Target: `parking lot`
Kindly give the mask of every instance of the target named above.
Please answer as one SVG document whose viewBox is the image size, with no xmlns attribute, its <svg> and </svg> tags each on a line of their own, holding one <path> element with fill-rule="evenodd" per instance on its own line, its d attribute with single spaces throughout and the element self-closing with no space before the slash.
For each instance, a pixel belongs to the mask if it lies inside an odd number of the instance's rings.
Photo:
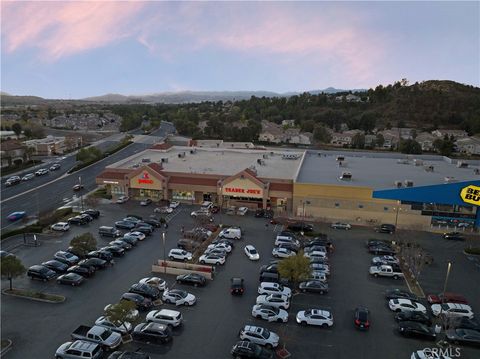
<svg viewBox="0 0 480 359">
<path fill-rule="evenodd" d="M 330 291 L 327 295 L 297 294 L 292 298 L 288 323 L 271 323 L 251 317 L 251 310 L 256 298 L 260 265 L 270 262 L 274 238 L 273 226 L 265 227 L 265 220 L 254 218 L 251 214 L 244 217 L 216 214 L 216 222 L 241 226 L 245 234 L 243 239 L 237 242 L 225 265 L 217 269 L 216 278 L 203 288 L 180 286 L 198 297 L 194 307 L 178 307 L 185 319 L 183 327 L 174 330 L 173 343 L 163 346 L 148 346 L 131 343 L 122 346 L 123 350 L 140 348 L 155 358 L 162 356 L 173 358 L 229 358 L 232 345 L 238 340 L 238 332 L 246 323 L 264 326 L 280 335 L 282 344 L 296 358 L 409 358 L 412 351 L 435 345 L 431 342 L 403 338 L 396 333 L 396 324 L 384 298 L 384 290 L 390 287 L 405 287 L 405 281 L 370 277 L 368 270 L 372 256 L 366 252 L 365 241 L 370 238 L 393 238 L 388 235 L 377 234 L 368 228 L 356 228 L 351 231 L 336 231 L 316 224 L 316 230 L 330 234 L 336 248 L 331 257 Z M 32 281 L 25 277 L 14 280 L 14 287 L 32 288 L 65 295 L 68 299 L 62 304 L 47 304 L 2 296 L 2 337 L 12 339 L 15 345 L 6 358 L 52 358 L 58 346 L 69 339 L 71 332 L 81 324 L 90 325 L 101 315 L 104 305 L 118 301 L 122 293 L 141 278 L 151 275 L 151 264 L 164 256 L 160 232 L 157 228 L 154 234 L 117 261 L 114 266 L 101 271 L 78 288 L 61 286 L 52 281 L 48 283 Z M 419 280 L 426 294 L 442 292 L 447 260 L 452 261 L 452 269 L 447 290 L 464 294 L 470 301 L 475 312 L 480 310 L 480 272 L 462 253 L 465 243 L 444 241 L 437 235 L 427 233 L 399 232 L 397 240 L 413 236 L 434 256 L 434 263 L 423 270 Z M 101 246 L 112 239 L 98 238 L 97 232 L 100 225 L 110 225 L 129 214 L 150 215 L 154 206 L 142 207 L 131 201 L 121 205 L 105 205 L 100 207 L 103 216 L 84 227 L 74 227 L 67 233 L 42 242 L 40 247 L 21 247 L 14 252 L 27 267 L 50 259 L 57 250 L 66 248 L 72 236 L 89 231 L 96 236 Z M 309 308 L 324 308 L 332 311 L 335 323 L 332 328 L 303 327 L 294 322 L 297 311 Z M 181 227 L 190 228 L 195 224 L 189 215 L 193 207 L 182 205 L 169 224 L 167 232 L 166 249 L 174 248 L 180 236 Z M 368 307 L 371 311 L 372 326 L 368 332 L 359 332 L 353 326 L 353 309 L 360 305 Z M 245 278 L 246 291 L 242 297 L 230 296 L 230 279 L 233 275 Z M 253 244 L 260 253 L 260 262 L 249 261 L 242 251 L 245 244 Z M 462 347 L 461 358 L 477 358 L 480 354 L 478 349 Z M 167 280 L 170 286 L 181 287 L 174 283 L 174 276 L 157 275 Z M 162 305 L 166 308 L 175 309 L 173 305 Z M 8 282 L 2 281 L 3 288 Z"/>
</svg>

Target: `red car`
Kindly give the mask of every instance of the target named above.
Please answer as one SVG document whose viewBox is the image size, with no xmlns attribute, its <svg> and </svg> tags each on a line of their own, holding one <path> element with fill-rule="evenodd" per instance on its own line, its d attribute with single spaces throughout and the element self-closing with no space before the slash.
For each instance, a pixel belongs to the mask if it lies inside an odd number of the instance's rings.
<svg viewBox="0 0 480 359">
<path fill-rule="evenodd" d="M 443 297 L 443 293 L 436 295 L 431 294 L 427 296 L 427 299 L 430 304 L 453 303 L 466 304 L 468 304 L 468 302 L 466 298 L 462 295 L 455 293 L 446 292 L 444 296 Z"/>
</svg>

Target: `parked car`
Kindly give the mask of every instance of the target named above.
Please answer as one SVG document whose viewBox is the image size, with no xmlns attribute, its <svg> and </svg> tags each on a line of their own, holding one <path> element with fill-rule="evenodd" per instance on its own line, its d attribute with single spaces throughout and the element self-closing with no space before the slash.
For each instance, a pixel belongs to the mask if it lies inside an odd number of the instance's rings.
<svg viewBox="0 0 480 359">
<path fill-rule="evenodd" d="M 385 293 L 385 299 L 389 300 L 394 299 L 400 299 L 398 298 L 409 299 L 414 301 L 418 300 L 418 297 L 412 293 L 408 291 L 396 288 L 392 289 L 387 289 Z"/>
<path fill-rule="evenodd" d="M 121 232 L 113 227 L 107 226 L 100 226 L 98 232 L 101 237 L 104 236 L 109 237 L 116 238 L 121 236 Z"/>
<path fill-rule="evenodd" d="M 75 341 L 70 341 L 63 344 L 56 350 L 55 355 L 55 359 L 79 359 L 84 358 L 95 359 L 99 359 L 103 356 L 103 351 L 100 345 L 89 341 L 83 340 L 77 340 Z"/>
<path fill-rule="evenodd" d="M 217 244 L 212 244 L 208 245 L 207 249 L 211 249 L 215 248 L 223 250 L 227 253 L 231 253 L 232 249 L 232 248 L 229 244 L 225 243 L 215 243 Z"/>
<path fill-rule="evenodd" d="M 303 292 L 308 292 L 317 293 L 321 294 L 328 293 L 329 289 L 329 285 L 325 282 L 314 280 L 310 280 L 305 282 L 301 282 L 299 285 L 299 289 Z"/>
<path fill-rule="evenodd" d="M 27 173 L 29 174 L 24 175 L 21 180 L 23 181 L 27 181 L 32 179 L 36 176 L 32 173 Z"/>
<path fill-rule="evenodd" d="M 260 269 L 260 273 L 268 272 L 269 273 L 278 273 L 278 263 L 271 263 L 273 264 L 263 265 L 262 265 Z"/>
<path fill-rule="evenodd" d="M 71 225 L 85 225 L 89 223 L 89 221 L 86 217 L 76 216 L 68 219 L 67 222 Z"/>
<path fill-rule="evenodd" d="M 400 298 L 398 299 L 391 299 L 388 303 L 390 310 L 397 312 L 418 311 L 422 312 L 426 314 L 427 312 L 426 308 L 421 304 L 417 302 L 412 301 L 408 299 L 404 299 Z"/>
<path fill-rule="evenodd" d="M 449 233 L 444 233 L 443 236 L 444 239 L 449 240 L 465 241 L 465 236 L 458 232 L 451 232 Z"/>
<path fill-rule="evenodd" d="M 159 310 L 154 310 L 149 312 L 146 317 L 146 322 L 152 322 L 160 324 L 164 324 L 172 327 L 176 327 L 180 326 L 183 322 L 183 318 L 182 314 L 178 311 L 166 309 Z"/>
<path fill-rule="evenodd" d="M 236 358 L 244 358 L 265 359 L 269 359 L 274 358 L 274 354 L 266 349 L 262 348 L 260 345 L 253 343 L 249 341 L 239 341 L 233 346 L 231 350 L 231 354 Z"/>
<path fill-rule="evenodd" d="M 279 342 L 279 337 L 276 333 L 272 332 L 265 328 L 257 326 L 249 325 L 245 325 L 239 332 L 240 339 L 246 341 L 260 345 L 266 347 L 270 349 L 278 347 Z"/>
<path fill-rule="evenodd" d="M 257 209 L 255 212 L 255 217 L 260 218 L 265 218 L 272 219 L 274 215 L 274 213 L 272 210 L 268 209 L 267 210 L 263 209 Z"/>
<path fill-rule="evenodd" d="M 401 321 L 398 326 L 399 333 L 404 336 L 413 337 L 417 337 L 422 339 L 435 340 L 436 336 L 435 332 L 432 328 L 427 326 L 424 324 L 418 322 L 408 321 Z"/>
<path fill-rule="evenodd" d="M 127 196 L 120 196 L 116 201 L 116 203 L 121 204 L 122 204 L 128 201 L 129 199 L 129 197 Z"/>
<path fill-rule="evenodd" d="M 303 222 L 296 222 L 294 223 L 288 224 L 287 229 L 296 232 L 312 232 L 314 231 L 314 227 L 310 224 Z"/>
<path fill-rule="evenodd" d="M 372 260 L 372 265 L 376 266 L 383 265 L 389 265 L 394 264 L 398 265 L 399 263 L 399 259 L 394 256 L 385 255 L 383 256 L 374 257 Z"/>
<path fill-rule="evenodd" d="M 135 231 L 138 232 L 140 232 L 146 235 L 146 236 L 150 236 L 153 232 L 153 227 L 145 223 L 140 223 L 142 224 L 137 224 L 135 227 Z"/>
<path fill-rule="evenodd" d="M 84 277 L 90 277 L 95 273 L 95 269 L 93 267 L 87 266 L 89 267 L 83 266 L 81 266 L 75 265 L 67 269 L 67 273 L 75 273 L 80 275 Z"/>
<path fill-rule="evenodd" d="M 139 323 L 134 329 L 131 334 L 133 340 L 136 341 L 143 342 L 147 344 L 161 344 L 169 342 L 172 340 L 172 336 L 171 329 L 167 325 L 155 323 Z"/>
<path fill-rule="evenodd" d="M 123 220 L 119 221 L 116 221 L 115 223 L 115 227 L 117 228 L 130 230 L 134 228 L 135 228 L 135 223 L 128 221 Z"/>
<path fill-rule="evenodd" d="M 45 266 L 41 265 L 35 265 L 30 267 L 27 271 L 27 276 L 31 278 L 32 279 L 37 279 L 41 280 L 45 282 L 55 277 L 56 277 L 57 273 L 54 271 Z"/>
<path fill-rule="evenodd" d="M 100 211 L 92 209 L 89 209 L 82 211 L 81 214 L 86 214 L 93 218 L 94 219 L 98 219 L 100 215 Z"/>
<path fill-rule="evenodd" d="M 274 247 L 272 251 L 272 256 L 276 258 L 288 258 L 288 257 L 296 255 L 297 254 L 293 251 L 289 249 L 281 247 Z"/>
<path fill-rule="evenodd" d="M 468 304 L 468 300 L 462 295 L 457 293 L 445 292 L 445 294 L 441 293 L 437 295 L 431 294 L 428 295 L 427 298 L 428 303 L 432 304 L 451 303 Z"/>
<path fill-rule="evenodd" d="M 128 293 L 124 293 L 121 297 L 121 300 L 125 300 L 130 301 L 136 304 L 136 308 L 139 310 L 144 311 L 151 309 L 153 306 L 152 300 L 141 295 L 140 294 L 127 292 Z"/>
<path fill-rule="evenodd" d="M 161 228 L 163 225 L 160 221 L 154 218 L 147 218 L 149 219 L 144 219 L 143 222 L 150 225 L 155 228 Z"/>
<path fill-rule="evenodd" d="M 218 236 L 220 238 L 224 238 L 237 240 L 241 239 L 242 235 L 242 232 L 240 228 L 238 227 L 229 227 L 231 228 L 226 228 L 221 231 Z"/>
<path fill-rule="evenodd" d="M 244 291 L 244 278 L 234 277 L 231 279 L 230 293 L 233 295 L 243 295 Z"/>
<path fill-rule="evenodd" d="M 107 359 L 152 359 L 150 356 L 144 353 L 137 350 L 138 351 L 133 352 L 129 351 L 116 351 L 109 355 Z"/>
<path fill-rule="evenodd" d="M 89 326 L 81 325 L 71 333 L 72 340 L 73 339 L 85 340 L 96 343 L 109 350 L 117 348 L 122 342 L 121 335 L 108 329 L 104 327 L 98 326 Z"/>
<path fill-rule="evenodd" d="M 262 319 L 266 320 L 270 322 L 276 321 L 277 322 L 284 322 L 284 323 L 288 321 L 288 314 L 285 310 L 271 306 L 267 305 L 254 305 L 252 309 L 252 316 L 258 319 Z"/>
<path fill-rule="evenodd" d="M 212 249 L 207 249 L 204 251 L 204 255 L 212 255 L 220 257 L 226 258 L 228 254 L 225 250 L 218 248 L 210 248 Z"/>
<path fill-rule="evenodd" d="M 83 266 L 88 266 L 93 267 L 96 269 L 101 269 L 106 268 L 106 267 L 108 264 L 109 263 L 105 260 L 98 258 L 86 258 L 88 259 L 81 260 L 78 264 L 78 265 Z"/>
<path fill-rule="evenodd" d="M 56 272 L 57 273 L 65 273 L 67 270 L 69 266 L 69 265 L 62 262 L 54 259 L 55 260 L 50 260 L 42 263 L 42 265 Z"/>
<path fill-rule="evenodd" d="M 380 233 L 385 233 L 392 234 L 394 233 L 396 229 L 395 225 L 389 224 L 381 224 L 377 229 L 376 227 L 376 231 Z"/>
<path fill-rule="evenodd" d="M 370 327 L 370 322 L 369 318 L 370 312 L 367 308 L 363 307 L 358 307 L 355 309 L 354 316 L 354 325 L 357 329 L 364 330 L 368 330 Z"/>
<path fill-rule="evenodd" d="M 113 255 L 111 252 L 104 250 L 100 250 L 102 249 L 93 251 L 87 253 L 86 257 L 89 258 L 98 258 L 103 260 L 107 262 L 107 263 L 111 263 L 113 259 Z"/>
<path fill-rule="evenodd" d="M 389 246 L 385 245 L 377 245 L 373 246 L 370 246 L 369 248 L 369 252 L 378 256 L 379 255 L 383 255 L 394 256 L 396 253 L 394 249 Z"/>
<path fill-rule="evenodd" d="M 80 260 L 79 257 L 69 252 L 65 251 L 57 251 L 54 256 L 54 259 L 62 262 L 68 265 L 72 265 L 76 264 Z"/>
<path fill-rule="evenodd" d="M 139 294 L 146 298 L 153 300 L 160 298 L 161 294 L 159 289 L 148 285 L 140 283 L 135 283 L 137 284 L 134 284 L 130 287 L 129 292 L 132 293 Z"/>
<path fill-rule="evenodd" d="M 347 223 L 337 222 L 333 223 L 332 223 L 330 227 L 334 229 L 350 230 L 351 229 L 351 225 Z"/>
<path fill-rule="evenodd" d="M 245 216 L 248 212 L 248 208 L 246 207 L 239 207 L 237 210 L 237 215 Z"/>
<path fill-rule="evenodd" d="M 462 317 L 473 318 L 474 314 L 471 307 L 469 305 L 456 303 L 446 303 L 442 304 L 435 304 L 431 305 L 432 314 L 435 316 L 441 316 L 439 315 L 445 316 L 450 318 L 453 317 Z"/>
<path fill-rule="evenodd" d="M 117 239 L 108 243 L 110 244 L 108 245 L 112 246 L 116 246 L 123 249 L 127 251 L 132 249 L 133 247 L 131 244 L 126 242 L 121 239 Z"/>
<path fill-rule="evenodd" d="M 143 200 L 140 203 L 141 206 L 147 206 L 151 204 L 152 202 L 153 201 L 149 198 L 147 198 Z"/>
<path fill-rule="evenodd" d="M 165 290 L 162 297 L 163 302 L 167 303 L 174 304 L 177 306 L 182 305 L 188 306 L 193 305 L 196 303 L 196 298 L 194 295 L 187 292 L 183 290 L 176 289 L 173 289 L 169 290 Z"/>
<path fill-rule="evenodd" d="M 189 274 L 177 275 L 176 280 L 177 283 L 194 285 L 195 287 L 200 286 L 205 286 L 207 282 L 205 277 L 199 274 L 195 273 L 191 273 Z"/>
<path fill-rule="evenodd" d="M 287 297 L 291 297 L 291 289 L 282 285 L 282 284 L 277 283 L 273 282 L 261 282 L 258 288 L 258 294 L 277 294 L 277 293 L 286 295 Z"/>
<path fill-rule="evenodd" d="M 114 332 L 116 332 L 122 335 L 126 335 L 130 333 L 131 332 L 133 328 L 131 323 L 130 322 L 116 323 L 111 322 L 106 316 L 101 316 L 95 321 L 95 325 L 98 326 L 104 327 Z"/>
<path fill-rule="evenodd" d="M 430 326 L 432 325 L 432 321 L 429 315 L 426 313 L 421 312 L 417 311 L 407 311 L 405 312 L 400 312 L 395 315 L 395 320 L 399 322 L 404 321 L 410 321 L 417 322 Z"/>
<path fill-rule="evenodd" d="M 57 283 L 62 284 L 70 285 L 73 286 L 77 286 L 81 284 L 82 284 L 85 279 L 82 275 L 70 272 L 59 276 L 57 279 Z"/>
<path fill-rule="evenodd" d="M 50 229 L 54 231 L 61 231 L 65 232 L 69 230 L 70 228 L 69 224 L 65 222 L 58 222 L 52 225 L 51 225 Z"/>
<path fill-rule="evenodd" d="M 299 311 L 296 316 L 296 320 L 298 324 L 307 325 L 312 325 L 324 327 L 331 327 L 334 323 L 334 319 L 332 314 L 330 311 L 321 309 L 307 309 L 309 310 Z"/>
<path fill-rule="evenodd" d="M 171 201 L 169 205 L 170 208 L 176 209 L 180 204 L 180 202 L 176 201 Z"/>
<path fill-rule="evenodd" d="M 139 283 L 148 285 L 158 289 L 160 291 L 164 291 L 166 288 L 166 281 L 158 277 L 147 277 L 140 280 Z"/>
<path fill-rule="evenodd" d="M 146 237 L 147 236 L 143 233 L 135 230 L 124 234 L 124 237 L 130 237 L 134 238 L 138 241 L 143 241 Z"/>
<path fill-rule="evenodd" d="M 450 329 L 446 331 L 446 340 L 455 344 L 462 344 L 476 346 L 480 346 L 480 331 L 469 329 L 458 328 L 454 329 Z"/>
<path fill-rule="evenodd" d="M 174 260 L 188 261 L 192 260 L 193 256 L 191 252 L 188 252 L 182 249 L 179 249 L 175 248 L 170 250 L 168 255 L 169 259 L 173 261 Z"/>
<path fill-rule="evenodd" d="M 282 249 L 286 249 L 294 253 L 292 255 L 298 254 L 299 248 L 296 244 L 292 243 L 280 243 L 280 244 L 274 247 L 275 250 L 275 248 Z M 273 251 L 272 249 L 272 253 L 273 255 Z"/>
<path fill-rule="evenodd" d="M 263 305 L 267 305 L 287 310 L 290 306 L 290 299 L 288 296 L 281 294 L 265 294 L 257 296 L 256 303 L 257 304 Z"/>
<path fill-rule="evenodd" d="M 111 253 L 113 257 L 120 257 L 124 256 L 125 252 L 125 249 L 115 245 L 110 245 L 112 246 L 106 246 L 101 248 L 100 251 L 107 252 Z"/>
<path fill-rule="evenodd" d="M 259 254 L 255 247 L 252 245 L 248 245 L 244 247 L 244 252 L 249 259 L 253 261 L 259 260 L 260 258 Z"/>
</svg>

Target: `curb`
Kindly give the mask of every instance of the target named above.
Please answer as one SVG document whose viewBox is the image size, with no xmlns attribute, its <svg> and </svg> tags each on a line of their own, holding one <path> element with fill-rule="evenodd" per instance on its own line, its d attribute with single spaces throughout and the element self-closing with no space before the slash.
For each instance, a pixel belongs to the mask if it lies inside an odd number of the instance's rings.
<svg viewBox="0 0 480 359">
<path fill-rule="evenodd" d="M 46 299 L 36 298 L 31 297 L 22 295 L 14 294 L 6 292 L 9 289 L 4 289 L 1 291 L 3 295 L 4 295 L 21 298 L 29 300 L 47 303 L 54 304 L 60 304 L 64 302 L 65 302 L 66 299 L 67 298 L 62 296 L 63 300 L 59 301 L 54 301 Z"/>
<path fill-rule="evenodd" d="M 8 342 L 7 346 L 2 349 L 1 349 L 0 353 L 0 357 L 6 354 L 11 348 L 13 344 L 12 340 L 8 339 L 4 339 Z"/>
</svg>

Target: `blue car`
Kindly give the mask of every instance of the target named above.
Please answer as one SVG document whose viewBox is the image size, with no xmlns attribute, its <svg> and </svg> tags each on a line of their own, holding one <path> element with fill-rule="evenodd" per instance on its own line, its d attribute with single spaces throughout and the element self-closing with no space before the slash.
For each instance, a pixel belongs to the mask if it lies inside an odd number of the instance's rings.
<svg viewBox="0 0 480 359">
<path fill-rule="evenodd" d="M 8 216 L 7 218 L 8 220 L 13 222 L 22 219 L 26 214 L 26 212 L 24 211 L 17 211 L 19 212 L 14 212 L 9 215 Z"/>
</svg>

